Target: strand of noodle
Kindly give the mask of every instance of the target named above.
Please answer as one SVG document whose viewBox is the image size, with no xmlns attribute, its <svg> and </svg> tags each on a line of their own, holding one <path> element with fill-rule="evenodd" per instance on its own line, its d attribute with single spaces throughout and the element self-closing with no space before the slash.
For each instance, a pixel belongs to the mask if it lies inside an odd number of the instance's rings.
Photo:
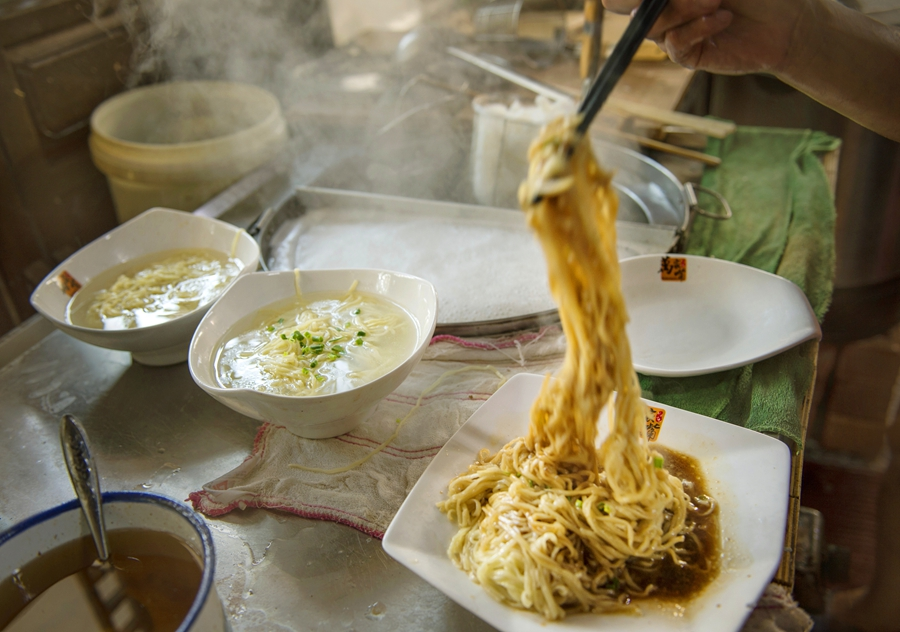
<svg viewBox="0 0 900 632">
<path fill-rule="evenodd" d="M 352 470 L 366 462 L 384 449 L 396 439 L 405 423 L 420 406 L 423 399 L 442 383 L 445 378 L 464 372 L 475 370 L 480 370 L 492 372 L 499 378 L 498 389 L 507 379 L 496 368 L 489 366 L 468 366 L 446 371 L 420 394 L 415 404 L 402 419 L 398 420 L 395 430 L 388 438 L 363 457 L 345 466 L 330 469 L 309 467 L 298 464 L 289 464 L 288 467 L 304 471 L 323 474 L 336 474 Z"/>
<path fill-rule="evenodd" d="M 183 290 L 199 279 L 218 273 L 225 274 L 212 290 L 231 280 L 237 271 L 236 266 L 230 262 L 222 263 L 205 255 L 193 254 L 188 256 L 180 255 L 167 258 L 139 271 L 132 276 L 122 275 L 107 289 L 98 292 L 88 312 L 104 318 L 112 318 L 121 316 L 127 312 L 146 308 L 151 300 L 173 296 L 180 298 L 202 298 L 196 290 Z M 224 272 L 230 267 L 232 273 Z"/>
<path fill-rule="evenodd" d="M 244 229 L 238 229 L 235 233 L 231 246 L 230 255 L 233 259 L 236 255 L 237 248 L 241 234 L 245 232 Z"/>
<path fill-rule="evenodd" d="M 323 389 L 312 377 L 303 373 L 305 357 L 297 354 L 292 335 L 295 330 L 305 330 L 316 336 L 327 337 L 332 344 L 339 341 L 352 339 L 352 335 L 341 329 L 328 317 L 308 309 L 300 312 L 292 323 L 285 323 L 275 329 L 271 338 L 255 352 L 266 361 L 260 363 L 260 369 L 282 386 L 300 392 L 295 388 L 289 388 L 298 382 L 314 393 Z M 357 328 L 367 330 L 367 336 L 374 344 L 370 346 L 353 349 L 354 354 L 376 358 L 373 366 L 379 365 L 384 357 L 377 344 L 379 337 L 401 325 L 403 321 L 399 315 L 387 314 L 362 321 L 357 318 L 350 322 Z M 365 298 L 358 294 L 348 294 L 337 307 L 335 311 L 350 310 L 355 306 L 364 304 Z M 354 292 L 359 282 L 355 281 L 348 292 Z M 364 372 L 353 371 L 354 377 L 362 377 Z"/>
</svg>

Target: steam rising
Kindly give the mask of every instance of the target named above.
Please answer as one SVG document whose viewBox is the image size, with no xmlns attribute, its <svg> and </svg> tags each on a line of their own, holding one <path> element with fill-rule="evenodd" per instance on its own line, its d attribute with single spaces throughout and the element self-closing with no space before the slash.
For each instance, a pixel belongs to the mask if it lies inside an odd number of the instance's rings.
<svg viewBox="0 0 900 632">
<path fill-rule="evenodd" d="M 481 94 L 510 90 L 513 86 L 446 55 L 446 47 L 466 40 L 458 31 L 447 27 L 449 14 L 466 6 L 455 0 L 120 0 L 117 10 L 130 30 L 135 49 L 129 87 L 164 81 L 210 79 L 249 83 L 265 88 L 279 99 L 290 131 L 293 150 L 299 155 L 312 148 L 330 145 L 353 148 L 354 159 L 335 165 L 323 165 L 316 185 L 420 198 L 476 202 L 471 180 L 473 98 Z M 381 12 L 382 23 L 378 31 L 359 34 L 348 44 L 344 44 L 349 29 L 372 25 L 371 18 Z M 94 16 L 106 14 L 111 0 L 94 0 Z"/>
</svg>

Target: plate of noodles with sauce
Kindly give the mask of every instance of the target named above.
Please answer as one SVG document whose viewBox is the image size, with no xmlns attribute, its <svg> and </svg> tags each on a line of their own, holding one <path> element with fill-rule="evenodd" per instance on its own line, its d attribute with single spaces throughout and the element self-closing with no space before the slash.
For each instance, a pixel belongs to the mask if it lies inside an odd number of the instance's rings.
<svg viewBox="0 0 900 632">
<path fill-rule="evenodd" d="M 257 242 L 242 229 L 222 221 L 176 210 L 153 208 L 135 217 L 91 242 L 66 259 L 41 282 L 31 295 L 31 302 L 35 309 L 62 331 L 79 340 L 104 348 L 130 352 L 135 361 L 148 365 L 168 365 L 187 361 L 190 338 L 210 305 L 239 277 L 256 270 L 260 252 Z"/>
<path fill-rule="evenodd" d="M 661 587 L 662 596 L 633 599 L 625 610 L 606 614 L 567 610 L 564 619 L 550 620 L 540 613 L 494 599 L 447 555 L 460 527 L 437 506 L 448 499 L 448 483 L 470 467 L 484 448 L 494 454 L 509 441 L 527 433 L 530 408 L 543 384 L 544 376 L 523 373 L 510 379 L 462 426 L 430 464 L 392 521 L 383 541 L 385 551 L 449 597 L 500 630 L 527 632 L 553 629 L 555 624 L 576 630 L 707 630 L 719 632 L 738 630 L 777 569 L 782 557 L 788 504 L 790 453 L 784 443 L 759 433 L 668 406 L 647 402 L 652 408 L 665 411 L 657 449 L 667 469 L 694 480 L 694 499 L 704 495 L 714 500 L 718 528 L 713 557 L 701 563 L 712 567 L 712 578 L 703 572 L 686 573 L 696 587 L 679 580 L 670 564 L 666 569 L 676 588 Z M 624 580 L 605 579 L 609 594 L 617 600 L 626 592 Z M 588 501 L 573 496 L 570 511 L 584 511 Z M 703 486 L 696 486 L 697 469 L 691 467 L 690 458 L 698 465 Z M 517 483 L 534 490 L 527 477 L 515 477 Z M 595 514 L 603 502 L 614 516 L 611 501 L 594 502 Z M 497 563 L 503 565 L 503 558 L 506 554 L 497 556 Z M 687 594 L 676 593 L 686 587 Z"/>
<path fill-rule="evenodd" d="M 555 377 L 520 374 L 510 379 L 461 427 L 429 465 L 389 526 L 383 542 L 386 551 L 466 608 L 502 630 L 544 630 L 552 624 L 572 629 L 663 630 L 738 630 L 774 574 L 781 560 L 788 507 L 790 452 L 785 444 L 759 433 L 642 399 L 626 329 L 627 315 L 616 248 L 615 221 L 618 203 L 608 174 L 597 164 L 588 140 L 577 133 L 578 117 L 564 117 L 547 125 L 529 149 L 529 177 L 519 190 L 520 202 L 545 254 L 551 288 L 567 343 L 564 359 Z"/>
</svg>

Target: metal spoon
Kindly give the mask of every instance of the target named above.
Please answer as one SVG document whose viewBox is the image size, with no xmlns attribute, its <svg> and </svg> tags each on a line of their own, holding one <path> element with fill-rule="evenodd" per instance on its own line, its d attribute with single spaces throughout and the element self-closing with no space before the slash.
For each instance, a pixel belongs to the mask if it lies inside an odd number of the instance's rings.
<svg viewBox="0 0 900 632">
<path fill-rule="evenodd" d="M 109 629 L 136 632 L 141 630 L 148 631 L 152 629 L 152 624 L 146 611 L 140 603 L 126 594 L 125 584 L 119 572 L 110 562 L 110 552 L 103 514 L 102 499 L 97 468 L 88 446 L 84 429 L 74 416 L 67 414 L 62 417 L 60 424 L 60 438 L 69 476 L 87 522 L 97 551 L 99 564 L 93 564 L 97 572 L 90 576 L 90 586 L 103 610 L 102 616 L 106 619 Z"/>
<path fill-rule="evenodd" d="M 81 425 L 72 415 L 67 414 L 62 417 L 60 425 L 60 439 L 70 479 L 85 516 L 101 562 L 107 562 L 109 558 L 109 549 L 102 509 L 102 499 L 96 466 L 87 444 L 86 434 Z"/>
</svg>

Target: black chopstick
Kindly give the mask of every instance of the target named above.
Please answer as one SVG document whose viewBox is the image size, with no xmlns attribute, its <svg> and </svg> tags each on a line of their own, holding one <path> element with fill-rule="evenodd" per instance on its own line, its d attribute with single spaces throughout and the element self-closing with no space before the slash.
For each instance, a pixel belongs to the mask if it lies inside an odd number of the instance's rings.
<svg viewBox="0 0 900 632">
<path fill-rule="evenodd" d="M 609 57 L 605 62 L 580 105 L 578 111 L 583 117 L 576 130 L 581 136 L 586 133 L 593 120 L 633 58 L 637 50 L 669 0 L 643 0 Z"/>
</svg>

